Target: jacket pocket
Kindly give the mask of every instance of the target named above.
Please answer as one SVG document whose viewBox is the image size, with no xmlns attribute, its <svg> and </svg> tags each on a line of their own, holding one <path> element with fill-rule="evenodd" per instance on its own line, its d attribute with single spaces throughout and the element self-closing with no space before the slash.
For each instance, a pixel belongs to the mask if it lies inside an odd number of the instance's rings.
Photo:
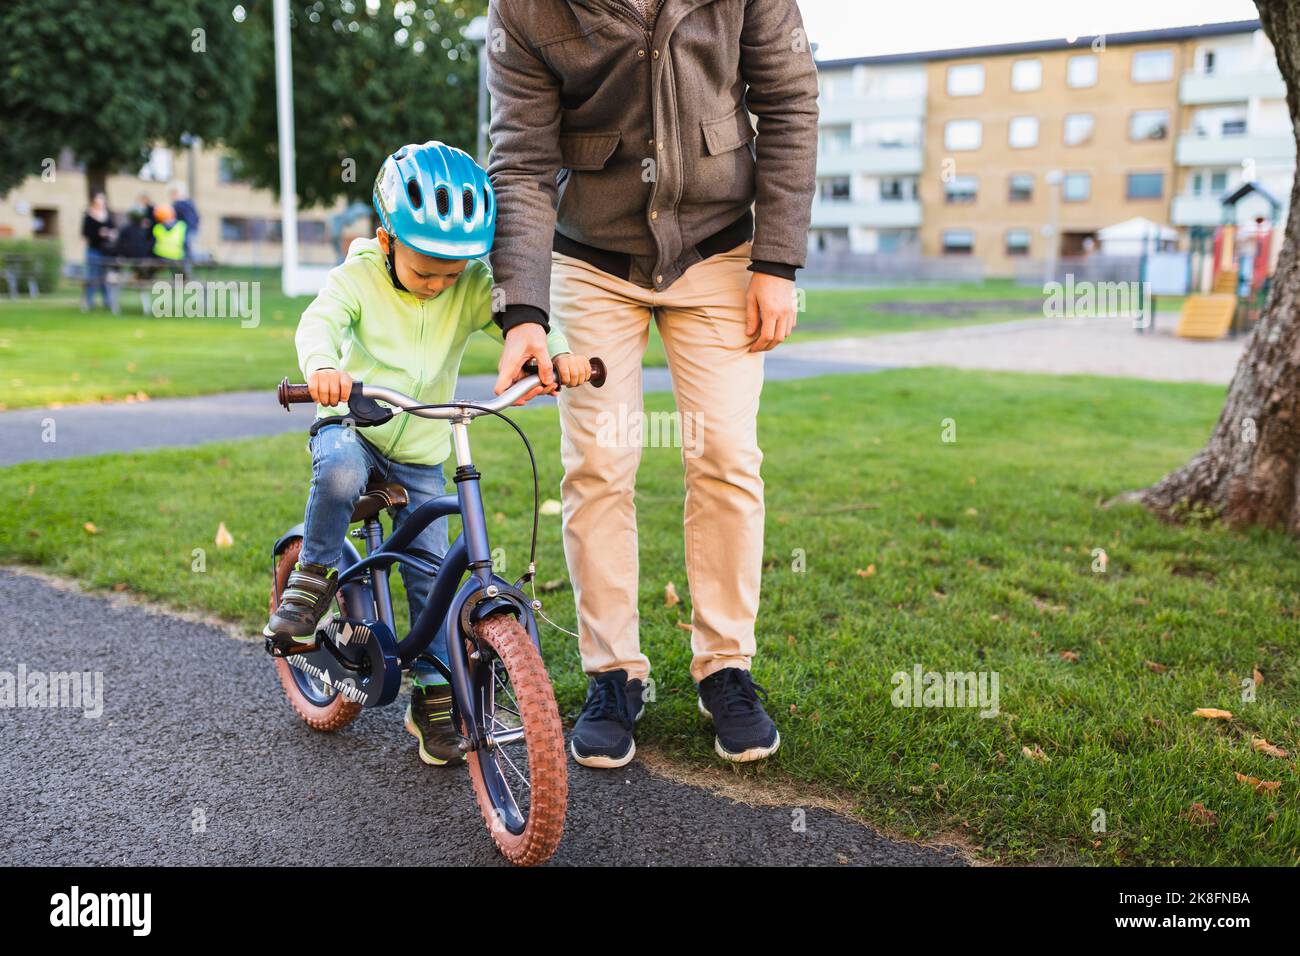
<svg viewBox="0 0 1300 956">
<path fill-rule="evenodd" d="M 604 132 L 562 133 L 559 138 L 562 167 L 571 170 L 598 170 L 604 167 L 617 146 L 622 133 L 616 130 Z"/>
<path fill-rule="evenodd" d="M 748 113 L 743 106 L 738 106 L 725 116 L 701 121 L 701 126 L 708 155 L 719 155 L 738 148 L 753 139 L 756 133 L 749 119 Z"/>
</svg>

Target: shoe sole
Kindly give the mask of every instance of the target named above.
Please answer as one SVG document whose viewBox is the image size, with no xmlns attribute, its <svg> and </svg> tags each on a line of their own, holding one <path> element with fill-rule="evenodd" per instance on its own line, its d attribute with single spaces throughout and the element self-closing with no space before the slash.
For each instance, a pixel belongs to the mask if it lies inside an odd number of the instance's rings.
<svg viewBox="0 0 1300 956">
<path fill-rule="evenodd" d="M 632 741 L 626 755 L 619 757 L 611 757 L 602 755 L 580 756 L 571 740 L 569 749 L 575 761 L 585 767 L 596 769 L 614 769 L 622 767 L 629 763 L 634 758 L 636 750 L 635 741 Z"/>
<path fill-rule="evenodd" d="M 262 631 L 262 636 L 270 638 L 287 638 L 298 644 L 310 644 L 314 642 L 315 638 L 315 631 L 307 635 L 283 635 L 271 630 L 268 624 Z"/>
<path fill-rule="evenodd" d="M 727 750 L 723 745 L 719 737 L 715 734 L 715 744 L 714 748 L 717 755 L 726 760 L 739 763 L 755 761 L 769 757 L 779 749 L 781 741 L 778 730 L 775 739 L 772 745 L 750 748 L 738 753 Z M 701 698 L 697 698 L 698 708 L 701 714 L 708 719 L 712 720 L 712 714 L 705 706 Z"/>
<path fill-rule="evenodd" d="M 430 766 L 449 766 L 453 761 L 439 759 L 428 753 L 424 746 L 422 738 L 416 726 L 408 713 L 404 723 L 406 731 L 416 738 L 419 745 L 418 750 L 421 761 Z"/>
</svg>

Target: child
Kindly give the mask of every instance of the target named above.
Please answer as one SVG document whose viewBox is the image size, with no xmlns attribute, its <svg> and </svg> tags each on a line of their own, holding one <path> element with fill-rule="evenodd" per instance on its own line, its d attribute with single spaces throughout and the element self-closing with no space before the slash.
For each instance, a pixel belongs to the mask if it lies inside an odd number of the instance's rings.
<svg viewBox="0 0 1300 956">
<path fill-rule="evenodd" d="M 421 503 L 444 492 L 442 463 L 450 453 L 449 424 L 400 413 L 383 425 L 361 429 L 341 426 L 353 380 L 392 387 L 427 404 L 452 401 L 461 357 L 471 334 L 479 329 L 505 341 L 491 313 L 491 273 L 480 257 L 490 251 L 495 231 L 495 198 L 485 172 L 464 151 L 435 141 L 401 148 L 382 164 L 372 196 L 381 223 L 374 239 L 355 239 L 343 264 L 331 271 L 324 288 L 303 314 L 295 337 L 300 367 L 319 406 L 309 443 L 313 471 L 300 558 L 264 633 L 308 643 L 337 590 L 337 566 L 354 504 L 371 478 L 397 482 L 405 488 L 410 502 L 395 515 L 397 528 Z M 440 766 L 463 759 L 451 717 L 451 688 L 433 664 L 418 659 L 412 667 L 412 699 L 406 714 L 406 729 L 417 738 L 422 761 Z M 570 354 L 563 336 L 554 329 L 546 337 L 559 383 L 578 386 L 591 378 L 588 359 Z M 431 593 L 432 578 L 401 564 L 412 622 Z M 438 519 L 421 532 L 411 546 L 442 555 L 448 548 L 446 519 Z M 428 650 L 446 663 L 446 636 L 441 628 Z"/>
</svg>

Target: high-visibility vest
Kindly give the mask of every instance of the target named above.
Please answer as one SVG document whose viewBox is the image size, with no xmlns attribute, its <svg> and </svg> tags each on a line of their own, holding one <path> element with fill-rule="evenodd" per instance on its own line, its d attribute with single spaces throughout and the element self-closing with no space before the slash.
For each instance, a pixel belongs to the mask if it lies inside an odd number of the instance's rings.
<svg viewBox="0 0 1300 956">
<path fill-rule="evenodd" d="M 187 226 L 184 221 L 176 220 L 170 229 L 159 223 L 154 225 L 152 232 L 155 241 L 153 251 L 155 257 L 164 259 L 179 260 L 184 258 L 184 245 Z"/>
</svg>

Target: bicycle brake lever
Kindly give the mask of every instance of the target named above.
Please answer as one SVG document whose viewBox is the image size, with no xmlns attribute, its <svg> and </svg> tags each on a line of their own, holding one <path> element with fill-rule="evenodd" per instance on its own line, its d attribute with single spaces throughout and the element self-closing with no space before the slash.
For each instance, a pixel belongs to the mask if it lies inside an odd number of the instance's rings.
<svg viewBox="0 0 1300 956">
<path fill-rule="evenodd" d="M 392 409 L 382 406 L 374 399 L 361 395 L 362 381 L 354 381 L 348 403 L 349 410 L 356 426 L 361 427 L 371 427 L 381 425 L 392 419 L 395 413 Z"/>
</svg>

